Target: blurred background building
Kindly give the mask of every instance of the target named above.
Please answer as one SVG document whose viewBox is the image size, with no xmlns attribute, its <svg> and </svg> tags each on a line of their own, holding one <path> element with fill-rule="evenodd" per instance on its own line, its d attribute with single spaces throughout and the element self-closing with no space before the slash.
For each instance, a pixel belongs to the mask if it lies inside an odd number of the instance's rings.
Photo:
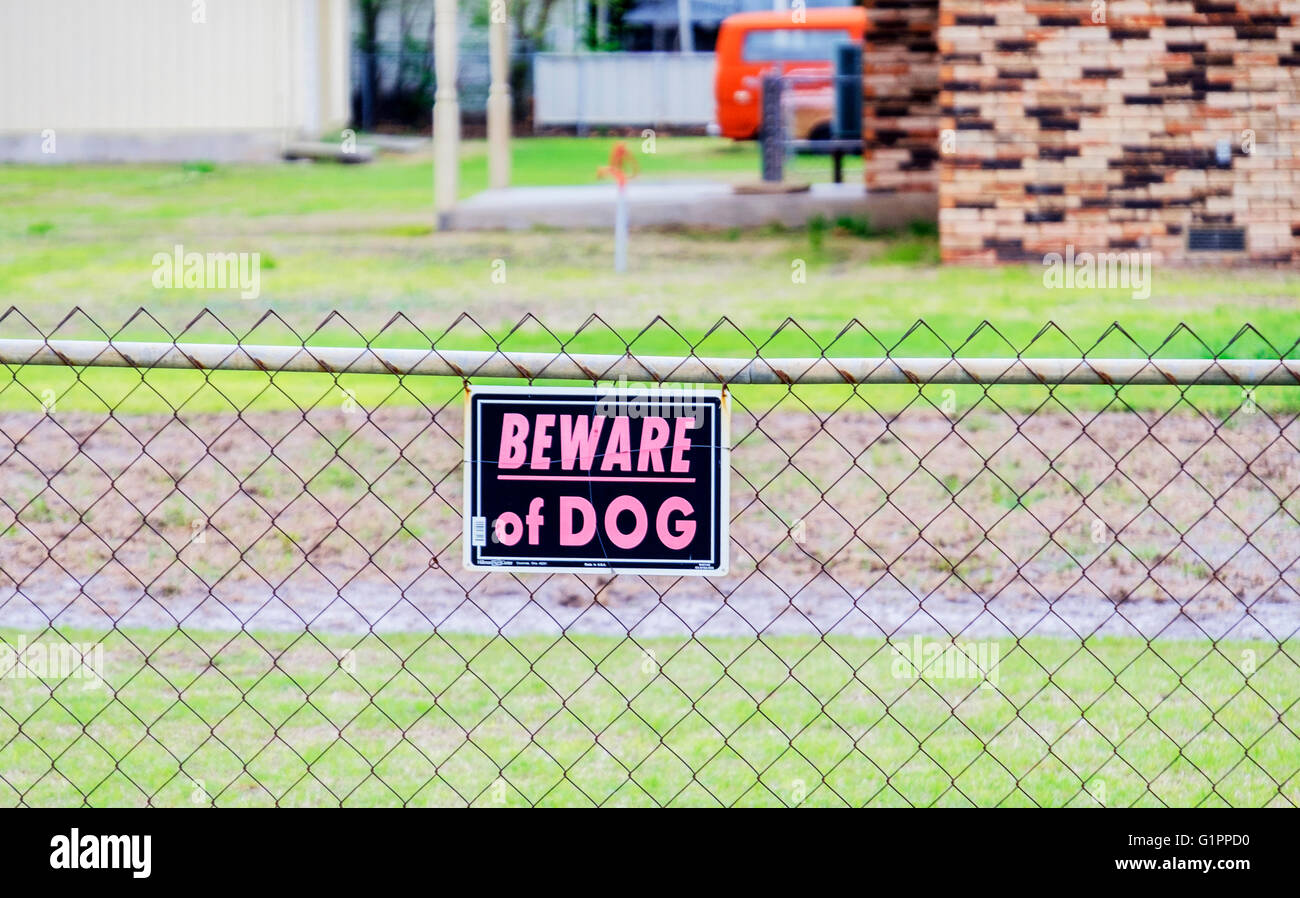
<svg viewBox="0 0 1300 898">
<path fill-rule="evenodd" d="M 720 21 L 736 12 L 790 7 L 788 0 L 509 0 L 511 32 L 511 83 L 516 127 L 521 133 L 646 125 L 701 132 L 712 118 L 712 53 Z M 353 0 L 352 116 L 364 129 L 428 128 L 435 84 L 433 57 L 433 0 Z M 467 135 L 478 134 L 484 118 L 488 84 L 487 26 L 490 0 L 465 0 L 459 4 L 458 97 Z M 805 0 L 803 8 L 857 5 L 847 0 Z M 684 51 L 681 35 L 690 32 Z"/>
<path fill-rule="evenodd" d="M 277 158 L 285 142 L 343 127 L 349 119 L 349 0 L 124 0 L 110 3 L 99 0 L 3 0 L 0 56 L 0 161 L 42 161 L 187 159 L 246 160 Z"/>
</svg>

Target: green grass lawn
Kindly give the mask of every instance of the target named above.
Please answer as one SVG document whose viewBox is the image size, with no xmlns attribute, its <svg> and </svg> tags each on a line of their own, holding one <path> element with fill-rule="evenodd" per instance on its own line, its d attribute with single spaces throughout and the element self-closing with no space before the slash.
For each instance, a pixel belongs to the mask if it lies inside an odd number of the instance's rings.
<svg viewBox="0 0 1300 898">
<path fill-rule="evenodd" d="M 431 222 L 433 180 L 431 156 L 428 152 L 380 157 L 375 164 L 348 166 L 331 164 L 229 165 L 201 162 L 182 164 L 19 166 L 0 166 L 6 210 L 5 235 L 44 234 L 76 225 L 116 228 L 135 223 L 162 224 L 210 216 L 252 218 L 339 212 L 368 214 L 425 213 Z M 639 139 L 624 139 L 640 163 L 639 179 L 648 182 L 675 179 L 756 180 L 760 171 L 757 144 L 710 138 L 660 136 L 654 141 L 653 152 L 647 152 Z M 522 138 L 513 143 L 511 178 L 515 186 L 597 183 L 597 168 L 606 164 L 617 138 Z M 463 144 L 460 180 L 461 196 L 468 197 L 487 188 L 486 144 L 472 139 Z M 810 158 L 799 162 L 801 173 L 810 178 L 829 170 L 829 161 Z M 395 231 L 407 235 L 409 227 Z"/>
<path fill-rule="evenodd" d="M 970 679 L 896 677 L 893 652 L 879 640 L 843 637 L 651 638 L 389 634 L 369 637 L 130 630 L 108 634 L 104 643 L 106 686 L 88 690 L 82 680 L 0 679 L 0 805 L 119 805 L 518 804 L 741 805 L 1286 805 L 1299 801 L 1295 645 L 1104 638 L 1001 640 L 995 688 Z M 93 642 L 100 634 L 63 632 L 73 642 Z M 1240 667 L 1250 652 L 1258 666 L 1247 676 Z"/>
<path fill-rule="evenodd" d="M 1293 271 L 1157 270 L 1152 297 L 1140 301 L 1120 290 L 1048 290 L 1035 267 L 980 269 L 939 266 L 932 228 L 882 235 L 862 221 L 800 229 L 634 234 L 630 274 L 613 274 L 609 234 L 600 233 L 437 234 L 432 229 L 430 160 L 420 156 L 386 157 L 371 165 L 0 166 L 0 298 L 19 311 L 0 320 L 0 336 L 141 339 L 282 342 L 483 348 L 718 355 L 985 355 L 1207 356 L 1296 357 L 1298 274 Z M 154 289 L 152 257 L 178 243 L 193 251 L 258 251 L 262 257 L 261 296 L 243 301 L 236 290 Z M 709 138 L 659 137 L 653 155 L 642 154 L 643 179 L 753 177 L 755 147 Z M 543 138 L 514 142 L 516 184 L 592 183 L 612 139 Z M 56 390 L 62 408 L 102 407 L 94 395 L 124 396 L 142 382 L 132 371 L 89 371 L 85 389 L 68 390 L 69 372 L 25 369 L 16 374 L 29 389 L 3 389 L 16 372 L 0 371 L 0 409 L 30 408 L 44 390 Z M 271 408 L 288 403 L 260 374 L 222 375 L 222 387 Z M 426 387 L 374 377 L 357 385 L 362 401 L 412 402 Z M 462 174 L 467 195 L 486 183 L 483 144 L 467 142 Z M 882 388 L 870 395 L 883 408 L 899 408 L 916 397 L 911 388 Z M 166 406 L 151 390 L 136 389 L 131 402 L 157 410 Z M 1224 408 L 1240 401 L 1237 391 L 1218 390 L 1205 399 Z M 213 410 L 228 407 L 209 389 L 190 401 Z M 833 407 L 840 393 L 806 393 L 816 406 Z M 742 398 L 757 406 L 780 394 L 759 388 Z M 1293 408 L 1292 391 L 1280 391 L 1272 408 Z M 1114 396 L 1098 390 L 1083 402 L 1096 408 Z M 1014 402 L 1029 408 L 1039 394 L 1031 387 Z M 332 384 L 318 380 L 311 391 L 329 393 Z M 253 328 L 268 311 L 278 317 Z"/>
<path fill-rule="evenodd" d="M 76 305 L 113 334 L 142 306 L 168 329 L 198 340 L 229 339 L 229 332 L 267 342 L 285 334 L 273 326 L 246 333 L 265 312 L 273 310 L 301 334 L 313 333 L 330 312 L 338 311 L 366 337 L 374 337 L 398 311 L 410 316 L 425 336 L 468 344 L 483 342 L 473 326 L 453 323 L 467 311 L 496 338 L 504 337 L 528 314 L 569 335 L 595 313 L 629 341 L 661 314 L 704 351 L 752 353 L 754 340 L 772 354 L 806 351 L 812 345 L 843 354 L 875 342 L 856 331 L 836 340 L 846 323 L 857 318 L 880 342 L 902 354 L 924 354 L 962 345 L 983 320 L 993 322 L 1005 341 L 986 333 L 966 350 L 972 354 L 999 354 L 1028 346 L 1046 322 L 1054 321 L 1082 347 L 1093 347 L 1116 320 L 1148 351 L 1155 351 L 1180 323 L 1189 324 L 1207 345 L 1180 334 L 1165 353 L 1228 351 L 1249 356 L 1289 351 L 1298 339 L 1295 311 L 1300 275 L 1293 271 L 1156 270 L 1152 297 L 1140 301 L 1122 290 L 1048 290 L 1035 266 L 980 269 L 939 266 L 932 228 L 880 235 L 864 221 L 829 227 L 634 234 L 629 275 L 612 273 L 610 234 L 578 232 L 437 234 L 432 231 L 431 162 L 420 156 L 384 158 L 372 165 L 179 166 L 0 166 L 0 296 L 49 329 Z M 180 242 L 190 251 L 245 251 L 262 253 L 261 297 L 243 301 L 236 290 L 156 290 L 151 282 L 153 256 Z M 753 178 L 755 147 L 709 138 L 661 137 L 654 155 L 641 154 L 644 180 L 690 177 Z M 515 184 L 593 183 L 611 139 L 542 138 L 514 141 Z M 468 142 L 461 179 L 467 195 L 484 186 L 483 144 Z M 661 326 L 638 338 L 637 349 L 669 352 L 684 342 Z M 318 331 L 316 340 L 355 343 L 362 338 L 338 320 Z M 514 345 L 553 345 L 536 322 L 526 322 Z M 421 339 L 415 327 L 397 325 L 384 332 L 389 345 Z M 610 335 L 592 327 L 578 345 L 620 348 Z M 1251 336 L 1229 345 L 1242 323 L 1253 323 L 1278 350 Z M 76 318 L 59 333 L 68 337 L 97 333 L 90 322 Z M 808 336 L 790 328 L 774 342 L 767 337 L 789 317 L 797 318 Z M 1056 351 L 1067 342 L 1051 335 L 1032 349 L 1035 355 Z M 138 320 L 122 337 L 156 335 L 160 330 Z M 1125 338 L 1113 335 L 1101 350 L 1124 353 Z M 916 332 L 896 346 L 920 317 L 937 333 Z M 711 329 L 725 315 L 740 327 Z M 17 337 L 20 326 L 7 318 L 2 329 Z M 803 282 L 793 276 L 796 262 L 807 268 Z"/>
</svg>

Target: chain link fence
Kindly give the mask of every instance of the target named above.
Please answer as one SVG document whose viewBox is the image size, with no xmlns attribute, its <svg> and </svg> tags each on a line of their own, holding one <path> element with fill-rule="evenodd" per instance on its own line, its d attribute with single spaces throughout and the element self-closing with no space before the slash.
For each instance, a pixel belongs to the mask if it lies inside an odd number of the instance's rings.
<svg viewBox="0 0 1300 898">
<path fill-rule="evenodd" d="M 44 330 L 11 309 L 0 324 L 0 805 L 64 805 L 1295 805 L 1300 797 L 1300 644 L 1300 364 L 1295 343 L 1279 346 L 1247 328 L 1219 347 L 1184 328 L 1147 347 L 1116 326 L 1086 345 L 1051 325 L 1017 346 L 987 324 L 955 345 L 919 322 L 903 339 L 885 340 L 858 323 L 815 334 L 790 321 L 759 339 L 728 321 L 689 335 L 660 320 L 631 332 L 596 319 L 559 334 L 530 317 L 495 335 L 464 316 L 431 332 L 402 315 L 366 334 L 336 315 L 304 334 L 270 314 L 240 334 L 206 313 L 176 334 L 142 314 L 109 333 L 80 313 Z M 468 572 L 460 564 L 465 383 L 595 384 L 622 378 L 632 386 L 674 382 L 726 384 L 731 396 L 730 571 L 722 578 Z"/>
</svg>

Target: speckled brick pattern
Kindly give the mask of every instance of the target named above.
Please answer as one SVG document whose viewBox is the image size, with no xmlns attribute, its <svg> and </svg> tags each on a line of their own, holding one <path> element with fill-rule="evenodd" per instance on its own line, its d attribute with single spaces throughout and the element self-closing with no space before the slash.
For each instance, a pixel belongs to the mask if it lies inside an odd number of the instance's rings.
<svg viewBox="0 0 1300 898">
<path fill-rule="evenodd" d="M 939 0 L 866 0 L 869 24 L 864 47 L 864 95 L 865 178 L 868 189 L 877 192 L 934 192 L 938 188 L 940 109 L 939 99 L 940 69 L 936 34 L 939 18 Z"/>
<path fill-rule="evenodd" d="M 939 182 L 942 256 L 952 262 L 1040 261 L 1051 252 L 1146 251 L 1158 262 L 1289 265 L 1300 261 L 1300 159 L 1300 1 L 1257 0 L 1074 2 L 942 0 L 939 12 L 940 93 Z M 872 164 L 873 155 L 888 152 L 876 131 L 877 145 L 868 154 L 867 186 L 899 177 Z M 1189 248 L 1208 241 L 1211 251 Z M 1244 235 L 1244 249 L 1229 248 Z"/>
</svg>

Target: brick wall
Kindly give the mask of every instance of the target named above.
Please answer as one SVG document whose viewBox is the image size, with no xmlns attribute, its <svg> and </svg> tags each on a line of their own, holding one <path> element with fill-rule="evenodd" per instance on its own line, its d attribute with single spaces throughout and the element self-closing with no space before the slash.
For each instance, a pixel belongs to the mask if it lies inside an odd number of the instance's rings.
<svg viewBox="0 0 1300 898">
<path fill-rule="evenodd" d="M 939 90 L 940 68 L 936 38 L 939 0 L 865 0 L 869 23 L 864 46 L 864 96 L 865 179 L 868 190 L 879 192 L 935 192 L 938 187 L 938 134 L 940 126 Z"/>
<path fill-rule="evenodd" d="M 1029 0 L 941 0 L 939 37 L 942 117 L 940 191 L 940 230 L 943 259 L 960 262 L 1039 261 L 1048 252 L 1146 250 L 1159 261 L 1289 263 L 1300 260 L 1300 159 L 1300 0 L 1239 0 L 1034 2 Z M 1198 241 L 1233 239 L 1210 229 L 1244 229 L 1246 251 L 1188 252 L 1189 237 L 1194 230 Z"/>
</svg>

